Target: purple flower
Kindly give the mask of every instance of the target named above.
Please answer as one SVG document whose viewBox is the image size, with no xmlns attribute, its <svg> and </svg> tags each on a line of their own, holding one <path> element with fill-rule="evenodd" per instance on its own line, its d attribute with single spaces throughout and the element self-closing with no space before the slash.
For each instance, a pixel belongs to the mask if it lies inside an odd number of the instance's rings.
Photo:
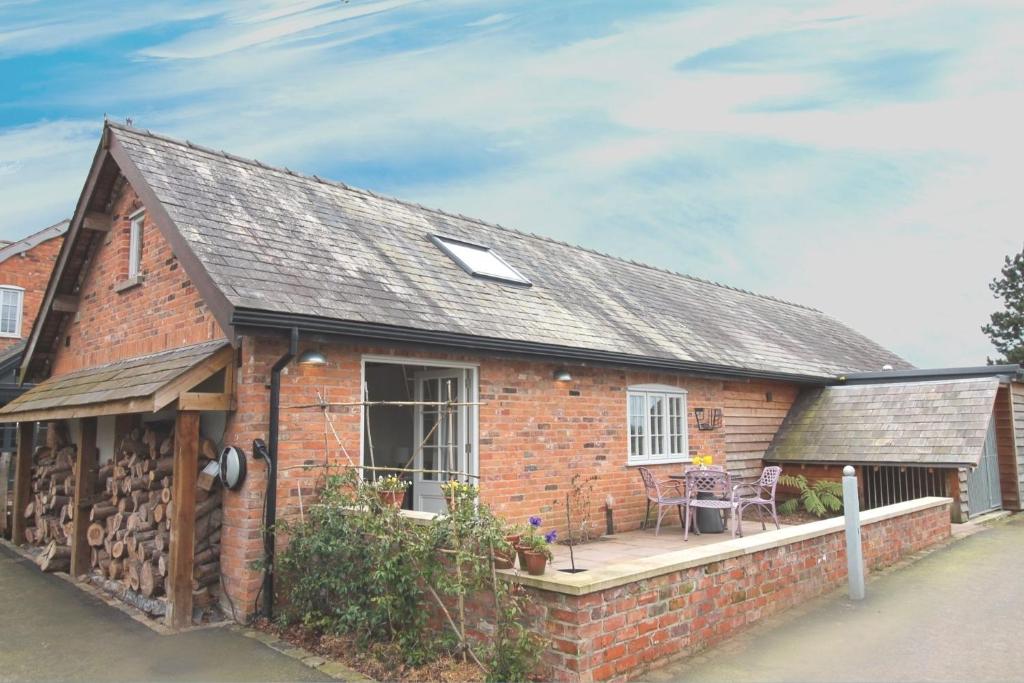
<svg viewBox="0 0 1024 683">
<path fill-rule="evenodd" d="M 557 531 L 553 529 L 544 535 L 545 541 L 550 544 L 554 542 L 557 537 Z"/>
<path fill-rule="evenodd" d="M 536 516 L 531 516 L 528 520 L 529 524 L 533 527 L 539 527 L 542 521 L 540 517 Z"/>
</svg>

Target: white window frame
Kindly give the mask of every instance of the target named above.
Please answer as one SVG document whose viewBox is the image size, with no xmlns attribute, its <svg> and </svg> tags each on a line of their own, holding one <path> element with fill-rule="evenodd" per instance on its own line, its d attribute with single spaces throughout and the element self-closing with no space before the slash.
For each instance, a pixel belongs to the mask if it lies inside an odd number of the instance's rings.
<svg viewBox="0 0 1024 683">
<path fill-rule="evenodd" d="M 683 463 L 690 461 L 688 441 L 688 410 L 687 393 L 685 389 L 669 385 L 651 384 L 629 386 L 627 390 L 626 405 L 626 441 L 627 465 L 634 466 L 641 465 Z M 631 422 L 630 407 L 632 399 L 642 397 L 644 401 L 644 428 L 642 436 L 643 454 L 634 454 L 632 435 L 630 431 Z M 664 452 L 653 455 L 651 446 L 650 409 L 650 401 L 651 397 L 663 399 L 663 408 L 660 421 L 660 437 Z M 679 399 L 681 404 L 679 415 L 681 422 L 681 433 L 675 434 L 671 431 L 671 424 L 669 407 L 671 399 Z M 680 452 L 672 452 L 671 444 L 673 436 L 681 437 L 682 441 Z"/>
<path fill-rule="evenodd" d="M 21 331 L 23 318 L 24 300 L 24 288 L 13 285 L 0 285 L 0 292 L 11 292 L 17 295 L 16 315 L 14 328 L 14 332 L 4 332 L 0 327 L 0 338 L 9 338 L 20 339 L 22 335 Z M 2 305 L 2 298 L 0 298 L 0 305 Z"/>
<path fill-rule="evenodd" d="M 138 277 L 140 273 L 142 250 L 142 236 L 145 211 L 144 209 L 133 213 L 130 217 L 130 236 L 129 251 L 128 274 L 129 279 Z"/>
</svg>

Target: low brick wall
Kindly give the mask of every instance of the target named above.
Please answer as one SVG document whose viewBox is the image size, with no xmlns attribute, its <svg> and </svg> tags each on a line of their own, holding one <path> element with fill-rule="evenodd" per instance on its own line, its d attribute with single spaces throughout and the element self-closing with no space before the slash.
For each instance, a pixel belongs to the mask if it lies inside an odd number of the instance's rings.
<svg viewBox="0 0 1024 683">
<path fill-rule="evenodd" d="M 542 577 L 516 577 L 533 593 L 539 608 L 537 626 L 552 641 L 544 660 L 546 678 L 562 681 L 628 680 L 653 666 L 688 655 L 722 641 L 741 628 L 842 585 L 847 576 L 842 517 L 653 557 L 646 561 L 574 575 L 549 574 Z M 868 570 L 884 567 L 950 536 L 949 498 L 927 498 L 868 511 L 862 514 L 862 542 Z M 626 567 L 635 567 L 632 580 Z"/>
</svg>

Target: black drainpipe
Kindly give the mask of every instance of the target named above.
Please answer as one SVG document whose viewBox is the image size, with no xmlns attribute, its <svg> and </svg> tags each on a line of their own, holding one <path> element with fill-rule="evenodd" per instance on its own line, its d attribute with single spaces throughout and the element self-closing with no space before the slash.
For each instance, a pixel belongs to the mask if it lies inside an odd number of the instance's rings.
<svg viewBox="0 0 1024 683">
<path fill-rule="evenodd" d="M 296 327 L 291 329 L 289 350 L 277 360 L 271 369 L 269 408 L 268 444 L 269 458 L 267 476 L 267 489 L 265 495 L 265 526 L 264 537 L 266 565 L 262 590 L 263 594 L 262 612 L 269 621 L 273 618 L 275 541 L 274 526 L 276 522 L 276 498 L 279 430 L 280 388 L 281 372 L 298 353 L 299 329 Z"/>
</svg>

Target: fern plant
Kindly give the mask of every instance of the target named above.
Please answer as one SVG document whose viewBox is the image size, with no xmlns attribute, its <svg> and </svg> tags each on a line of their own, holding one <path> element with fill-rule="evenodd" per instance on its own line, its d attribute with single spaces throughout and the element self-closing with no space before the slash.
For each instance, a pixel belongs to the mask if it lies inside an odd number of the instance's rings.
<svg viewBox="0 0 1024 683">
<path fill-rule="evenodd" d="M 795 512 L 801 504 L 804 510 L 816 517 L 824 517 L 828 512 L 837 513 L 843 510 L 842 489 L 842 484 L 838 482 L 825 480 L 819 480 L 810 485 L 805 475 L 781 475 L 779 482 L 784 485 L 793 487 L 799 490 L 799 497 L 790 499 L 779 505 L 778 510 L 786 515 Z"/>
</svg>

